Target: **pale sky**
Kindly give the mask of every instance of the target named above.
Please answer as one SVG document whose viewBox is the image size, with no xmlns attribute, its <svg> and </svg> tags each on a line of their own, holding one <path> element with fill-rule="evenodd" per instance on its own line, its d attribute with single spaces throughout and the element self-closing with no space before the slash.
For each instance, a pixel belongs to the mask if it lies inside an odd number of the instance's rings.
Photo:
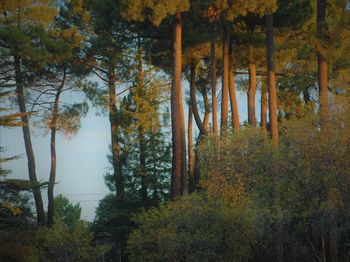
<svg viewBox="0 0 350 262">
<path fill-rule="evenodd" d="M 104 115 L 96 116 L 96 109 L 90 107 L 89 112 L 86 117 L 82 119 L 81 128 L 78 134 L 68 140 L 61 135 L 57 136 L 56 146 L 57 150 L 57 182 L 54 192 L 55 195 L 62 194 L 74 203 L 80 202 L 82 209 L 82 219 L 93 221 L 95 212 L 99 200 L 109 193 L 109 189 L 105 186 L 103 177 L 107 170 L 110 166 L 106 157 L 109 151 L 110 137 L 109 121 L 108 116 Z M 0 127 L 0 145 L 7 148 L 6 152 L 2 153 L 2 157 L 17 155 L 23 155 L 20 159 L 11 161 L 5 164 L 4 167 L 13 171 L 13 174 L 9 175 L 8 178 L 28 178 L 27 163 L 22 132 L 21 128 L 6 128 Z M 36 161 L 36 169 L 39 180 L 48 181 L 50 169 L 50 139 L 49 135 L 43 136 L 41 132 L 36 131 L 32 129 L 32 140 Z M 247 95 L 243 92 L 237 90 L 237 96 L 241 123 L 247 119 Z M 260 95 L 257 91 L 256 100 L 256 116 L 258 121 L 260 121 Z M 43 192 L 44 205 L 47 206 L 47 195 L 45 189 Z M 184 83 L 184 89 L 188 89 L 188 85 Z M 188 112 L 184 112 L 187 119 Z M 220 89 L 220 84 L 218 81 L 218 89 Z"/>
</svg>

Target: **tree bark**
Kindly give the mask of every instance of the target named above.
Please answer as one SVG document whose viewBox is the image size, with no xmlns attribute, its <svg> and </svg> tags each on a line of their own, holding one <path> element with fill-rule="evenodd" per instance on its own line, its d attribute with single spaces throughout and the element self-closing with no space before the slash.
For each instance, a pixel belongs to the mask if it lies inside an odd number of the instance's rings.
<svg viewBox="0 0 350 262">
<path fill-rule="evenodd" d="M 189 193 L 190 193 L 194 192 L 195 188 L 194 171 L 194 163 L 195 165 L 194 159 L 194 155 L 193 136 L 193 118 L 192 105 L 190 100 L 189 106 L 188 125 L 188 165 Z M 190 99 L 191 101 L 191 96 Z"/>
<path fill-rule="evenodd" d="M 256 126 L 255 106 L 256 85 L 256 67 L 255 63 L 251 62 L 249 65 L 249 86 L 247 98 L 248 100 L 248 124 L 251 126 Z"/>
<path fill-rule="evenodd" d="M 111 132 L 111 137 L 112 157 L 114 174 L 117 200 L 123 201 L 125 196 L 124 185 L 124 181 L 122 173 L 121 161 L 120 156 L 120 150 L 118 138 L 118 131 L 119 127 L 117 121 L 117 114 L 116 95 L 115 88 L 116 78 L 113 65 L 109 65 L 108 77 L 109 99 L 109 116 Z"/>
<path fill-rule="evenodd" d="M 208 96 L 207 91 L 205 88 L 202 92 L 203 99 L 204 103 L 205 112 L 204 114 L 203 125 L 206 130 L 208 130 L 209 125 L 210 111 L 209 99 Z"/>
<path fill-rule="evenodd" d="M 193 63 L 191 63 L 190 74 L 190 101 L 192 106 L 192 110 L 194 117 L 196 123 L 199 130 L 200 130 L 201 134 L 206 135 L 209 133 L 203 124 L 203 123 L 200 117 L 198 110 L 196 98 L 196 94 L 195 77 L 195 64 Z"/>
<path fill-rule="evenodd" d="M 321 124 L 323 125 L 327 124 L 329 112 L 328 95 L 328 83 L 327 66 L 326 49 L 320 45 L 317 51 L 318 69 L 318 80 L 319 92 L 320 108 L 319 110 L 321 118 Z M 324 32 L 326 24 L 326 0 L 317 0 L 317 36 L 321 41 L 324 37 Z"/>
<path fill-rule="evenodd" d="M 261 87 L 261 121 L 260 125 L 263 132 L 267 132 L 267 91 L 266 84 L 263 80 Z"/>
<path fill-rule="evenodd" d="M 210 108 L 209 101 L 206 89 L 205 88 L 202 92 L 205 110 L 204 116 L 203 123 L 204 128 L 208 129 L 209 123 L 210 112 Z M 199 160 L 200 158 L 199 151 L 197 150 L 195 150 L 194 171 L 194 176 L 195 188 L 199 188 L 200 178 Z M 202 133 L 201 132 L 197 138 L 195 148 L 198 149 L 198 147 L 202 141 L 204 134 Z"/>
<path fill-rule="evenodd" d="M 182 57 L 181 38 L 182 31 L 181 24 L 181 14 L 178 12 L 174 18 L 173 43 L 173 57 L 174 61 L 173 66 L 173 75 L 171 93 L 171 109 L 172 131 L 172 152 L 173 156 L 172 163 L 171 192 L 171 198 L 174 199 L 182 194 L 184 181 L 185 156 L 186 149 L 184 146 L 185 142 L 184 119 L 182 96 L 181 81 Z"/>
<path fill-rule="evenodd" d="M 146 150 L 147 146 L 145 136 L 145 131 L 143 126 L 139 122 L 139 128 L 138 132 L 139 140 L 139 156 L 140 166 L 141 188 L 141 198 L 144 205 L 147 201 L 148 197 L 148 191 L 146 177 L 147 173 L 146 166 Z M 143 51 L 141 46 L 140 37 L 138 40 L 138 77 L 137 79 L 139 92 L 140 94 L 143 92 L 144 86 L 143 66 L 142 55 Z"/>
<path fill-rule="evenodd" d="M 240 129 L 240 124 L 239 117 L 237 100 L 235 88 L 234 73 L 234 65 L 232 57 L 232 43 L 230 40 L 229 47 L 229 92 L 230 98 L 231 110 L 232 124 L 234 132 L 239 133 Z"/>
<path fill-rule="evenodd" d="M 277 112 L 277 99 L 276 82 L 275 75 L 274 52 L 274 47 L 273 24 L 273 14 L 266 14 L 266 42 L 267 47 L 266 49 L 268 77 L 268 83 L 269 105 L 269 111 L 270 133 L 271 137 L 274 145 L 278 146 L 278 135 Z"/>
<path fill-rule="evenodd" d="M 229 87 L 228 89 L 229 82 L 228 84 L 229 78 L 229 32 L 227 27 L 225 25 L 223 35 L 222 56 L 223 64 L 222 85 L 222 97 L 221 112 L 221 116 L 220 133 L 223 134 L 227 130 L 228 122 L 228 99 Z"/>
<path fill-rule="evenodd" d="M 38 182 L 36 174 L 35 165 L 35 158 L 33 149 L 31 141 L 31 136 L 30 132 L 28 116 L 24 114 L 21 118 L 21 120 L 24 124 L 22 128 L 28 164 L 29 180 L 34 186 L 33 191 L 36 209 L 37 215 L 37 220 L 40 225 L 45 225 L 45 215 L 42 198 L 40 190 L 37 186 Z M 26 108 L 24 96 L 24 89 L 21 68 L 21 62 L 18 57 L 14 57 L 15 74 L 16 84 L 16 89 L 17 97 L 20 113 L 27 113 Z"/>
<path fill-rule="evenodd" d="M 215 43 L 215 38 L 214 35 L 211 41 L 211 79 L 212 99 L 212 120 L 213 130 L 214 142 L 216 146 L 218 142 L 218 133 L 217 114 L 217 108 L 216 89 L 216 61 L 215 48 L 216 50 Z"/>
<path fill-rule="evenodd" d="M 49 179 L 48 191 L 48 201 L 47 224 L 48 227 L 52 227 L 54 223 L 54 193 L 53 195 L 55 180 L 56 182 L 56 168 L 57 164 L 56 153 L 56 140 L 57 122 L 59 111 L 59 101 L 62 90 L 65 84 L 66 78 L 66 74 L 65 69 L 63 73 L 63 78 L 55 96 L 54 107 L 52 118 L 50 125 L 51 133 L 50 145 L 51 157 L 51 167 Z"/>
</svg>

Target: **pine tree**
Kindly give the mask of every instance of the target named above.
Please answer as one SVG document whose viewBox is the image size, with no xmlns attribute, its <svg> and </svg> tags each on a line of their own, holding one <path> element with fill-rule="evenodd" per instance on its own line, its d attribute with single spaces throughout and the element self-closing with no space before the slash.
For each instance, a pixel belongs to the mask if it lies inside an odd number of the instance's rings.
<svg viewBox="0 0 350 262">
<path fill-rule="evenodd" d="M 183 191 L 186 156 L 186 148 L 184 124 L 184 118 L 181 83 L 181 75 L 182 61 L 181 57 L 182 53 L 182 17 L 181 13 L 189 9 L 189 1 L 138 1 L 124 1 L 126 6 L 126 12 L 123 14 L 130 19 L 142 21 L 148 19 L 156 25 L 160 25 L 163 19 L 169 16 L 172 16 L 173 22 L 173 73 L 171 93 L 172 136 L 173 152 L 173 165 L 171 189 L 171 194 L 173 199 L 182 194 Z"/>
<path fill-rule="evenodd" d="M 35 158 L 31 140 L 30 124 L 28 118 L 25 97 L 25 87 L 29 80 L 28 75 L 32 76 L 46 64 L 49 55 L 42 42 L 48 32 L 49 26 L 52 22 L 57 12 L 56 8 L 51 6 L 52 1 L 48 0 L 18 2 L 5 0 L 1 4 L 1 25 L 0 33 L 1 45 L 8 60 L 7 60 L 12 66 L 15 77 L 17 99 L 20 111 L 23 114 L 21 119 L 24 124 L 22 128 L 28 162 L 29 179 L 33 184 L 38 184 L 35 165 Z M 41 193 L 39 188 L 33 189 L 38 221 L 40 225 L 45 225 L 45 215 Z"/>
</svg>

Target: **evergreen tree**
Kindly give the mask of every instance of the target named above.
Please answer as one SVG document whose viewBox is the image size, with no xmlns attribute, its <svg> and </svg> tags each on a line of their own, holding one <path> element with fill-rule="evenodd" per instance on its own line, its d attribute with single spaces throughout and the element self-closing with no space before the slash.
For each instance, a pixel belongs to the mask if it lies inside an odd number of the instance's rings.
<svg viewBox="0 0 350 262">
<path fill-rule="evenodd" d="M 28 162 L 29 179 L 33 183 L 38 183 L 37 178 L 35 164 L 35 158 L 31 140 L 31 134 L 25 99 L 25 88 L 29 81 L 35 80 L 35 75 L 47 62 L 49 57 L 49 53 L 43 42 L 48 32 L 49 26 L 53 21 L 56 14 L 56 8 L 51 6 L 52 1 L 48 0 L 33 1 L 25 1 L 19 2 L 6 0 L 1 2 L 1 27 L 0 31 L 1 51 L 14 73 L 14 80 L 16 84 L 16 92 L 19 108 L 22 115 L 21 119 L 24 124 L 22 128 Z M 39 187 L 33 190 L 38 220 L 40 224 L 45 225 L 45 216 L 42 198 Z"/>
</svg>

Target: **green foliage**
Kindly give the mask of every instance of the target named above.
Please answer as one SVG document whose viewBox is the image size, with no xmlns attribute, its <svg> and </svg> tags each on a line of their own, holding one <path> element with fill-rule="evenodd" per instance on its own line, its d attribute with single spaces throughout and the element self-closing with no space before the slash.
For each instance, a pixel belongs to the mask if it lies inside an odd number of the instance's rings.
<svg viewBox="0 0 350 262">
<path fill-rule="evenodd" d="M 93 236 L 89 231 L 87 225 L 82 221 L 78 221 L 72 229 L 67 226 L 62 220 L 56 219 L 55 225 L 50 228 L 43 227 L 39 229 L 37 233 L 38 249 L 41 257 L 40 261 L 99 261 L 108 250 L 108 246 L 94 245 L 93 242 Z"/>
<path fill-rule="evenodd" d="M 81 212 L 81 208 L 79 203 L 75 204 L 70 203 L 68 199 L 62 195 L 60 194 L 54 198 L 54 211 L 55 215 L 58 219 L 63 221 L 69 228 L 74 228 L 76 224 L 80 221 Z"/>
<path fill-rule="evenodd" d="M 147 19 L 149 20 L 154 24 L 158 26 L 161 24 L 162 20 L 169 16 L 175 15 L 176 13 L 180 13 L 188 10 L 190 6 L 190 1 L 187 0 L 163 1 L 148 0 L 146 1 L 138 0 L 134 1 L 126 0 L 122 0 L 125 7 L 125 11 L 123 12 L 123 16 L 130 20 L 143 21 Z"/>
<path fill-rule="evenodd" d="M 339 257 L 345 261 L 350 252 L 348 245 L 350 198 L 349 161 L 350 137 L 349 118 L 345 104 L 339 114 L 339 109 L 333 112 L 332 128 L 320 130 L 316 118 L 310 117 L 285 121 L 280 128 L 281 137 L 279 151 L 274 147 L 260 130 L 249 128 L 244 129 L 240 134 L 228 135 L 220 139 L 220 147 L 216 148 L 211 136 L 204 140 L 199 148 L 202 176 L 200 193 L 180 198 L 175 201 L 142 213 L 134 218 L 138 226 L 131 234 L 128 241 L 128 251 L 132 261 L 170 261 L 174 258 L 186 261 L 259 261 L 263 259 L 270 261 L 276 258 L 278 244 L 285 250 L 283 257 L 287 262 L 293 259 L 310 261 L 322 256 L 324 252 L 329 255 L 331 236 L 336 234 Z M 326 241 L 325 247 L 321 242 Z"/>
<path fill-rule="evenodd" d="M 240 200 L 235 203 L 230 202 L 229 199 L 222 198 L 220 199 L 210 194 L 193 194 L 156 208 L 143 212 L 134 219 L 138 226 L 131 234 L 128 241 L 128 251 L 130 254 L 131 261 L 171 261 L 175 259 L 181 261 L 245 261 L 252 257 L 252 245 L 256 244 L 257 239 L 261 233 L 261 215 L 251 202 L 243 196 L 236 195 Z"/>
</svg>

